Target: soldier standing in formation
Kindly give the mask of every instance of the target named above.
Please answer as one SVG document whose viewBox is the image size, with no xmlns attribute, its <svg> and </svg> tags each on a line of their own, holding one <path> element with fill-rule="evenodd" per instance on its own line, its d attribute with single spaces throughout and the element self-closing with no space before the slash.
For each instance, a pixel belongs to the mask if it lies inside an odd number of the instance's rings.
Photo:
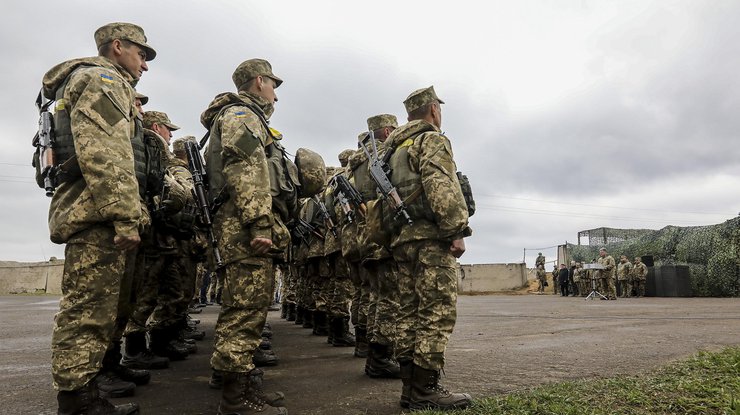
<svg viewBox="0 0 740 415">
<path fill-rule="evenodd" d="M 634 291 L 637 298 L 645 296 L 645 285 L 648 272 L 647 266 L 642 262 L 640 257 L 638 256 L 634 258 L 633 266 L 631 272 L 631 279 Z"/>
<path fill-rule="evenodd" d="M 268 254 L 279 241 L 289 239 L 286 228 L 273 216 L 270 178 L 266 148 L 272 141 L 272 135 L 266 123 L 273 112 L 277 98 L 275 90 L 284 82 L 274 74 L 270 63 L 261 59 L 252 59 L 239 64 L 232 77 L 238 93 L 224 93 L 216 96 L 201 117 L 201 123 L 211 132 L 207 152 L 207 167 L 212 195 L 221 203 L 214 216 L 214 226 L 224 263 L 224 287 L 221 310 L 216 327 L 215 349 L 211 361 L 211 367 L 223 374 L 223 389 L 218 414 L 263 412 L 267 414 L 287 414 L 286 408 L 269 406 L 262 398 L 261 385 L 250 374 L 255 368 L 252 358 L 261 341 L 261 334 L 265 324 L 267 309 L 271 301 L 273 262 Z"/>
<path fill-rule="evenodd" d="M 409 122 L 395 130 L 386 141 L 386 151 L 392 152 L 389 161 L 392 170 L 391 179 L 402 200 L 406 201 L 413 226 L 406 223 L 400 224 L 394 231 L 390 247 L 398 267 L 399 310 L 396 355 L 401 368 L 402 389 L 401 405 L 414 409 L 427 408 L 446 409 L 467 407 L 471 402 L 471 396 L 465 393 L 450 393 L 439 385 L 440 372 L 444 366 L 444 352 L 455 324 L 457 291 L 456 261 L 465 251 L 464 237 L 472 235 L 468 224 L 468 209 L 458 180 L 450 140 L 440 132 L 442 121 L 441 101 L 431 86 L 412 92 L 404 102 Z"/>
<path fill-rule="evenodd" d="M 544 288 L 547 282 L 546 281 L 546 273 L 544 269 L 544 265 L 540 264 L 538 264 L 536 270 L 536 275 L 538 283 L 538 294 L 544 294 Z"/>
<path fill-rule="evenodd" d="M 112 23 L 99 28 L 94 35 L 99 57 L 77 59 L 61 63 L 47 72 L 43 81 L 43 94 L 49 99 L 56 100 L 55 120 L 57 141 L 68 144 L 66 155 L 56 147 L 58 162 L 76 158 L 79 173 L 61 179 L 50 205 L 49 222 L 51 240 L 56 243 L 66 243 L 60 310 L 56 315 L 52 339 L 52 373 L 57 395 L 59 414 L 96 413 L 131 414 L 139 412 L 136 403 L 114 406 L 100 396 L 94 380 L 101 370 L 104 357 L 113 340 L 122 281 L 131 280 L 137 248 L 141 240 L 140 233 L 150 222 L 147 213 L 141 205 L 131 144 L 136 116 L 134 85 L 148 68 L 147 63 L 157 54 L 148 44 L 142 27 L 127 23 Z"/>
<path fill-rule="evenodd" d="M 627 258 L 625 254 L 620 256 L 620 261 L 617 265 L 617 280 L 619 285 L 619 289 L 621 293 L 621 297 L 626 298 L 631 297 L 632 286 L 631 281 L 631 271 L 632 265 Z"/>
</svg>

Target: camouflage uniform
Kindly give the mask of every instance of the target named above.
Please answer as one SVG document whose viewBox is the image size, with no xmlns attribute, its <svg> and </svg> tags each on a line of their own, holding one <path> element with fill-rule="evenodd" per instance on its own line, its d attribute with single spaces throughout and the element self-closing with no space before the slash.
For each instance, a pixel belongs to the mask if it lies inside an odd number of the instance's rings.
<svg viewBox="0 0 740 415">
<path fill-rule="evenodd" d="M 546 281 L 546 273 L 542 267 L 538 265 L 536 271 L 536 275 L 538 283 L 538 291 L 539 295 L 544 293 L 544 288 Z"/>
<path fill-rule="evenodd" d="M 103 357 L 112 340 L 122 281 L 131 279 L 136 251 L 122 251 L 113 244 L 114 236 L 135 237 L 148 223 L 148 216 L 140 203 L 130 139 L 135 129 L 134 78 L 127 70 L 104 57 L 71 60 L 57 65 L 46 73 L 43 80 L 43 95 L 56 101 L 55 130 L 57 136 L 65 135 L 73 140 L 75 153 L 81 174 L 60 184 L 51 201 L 49 212 L 50 239 L 56 243 L 65 243 L 65 265 L 62 280 L 62 297 L 52 333 L 52 371 L 54 387 L 61 392 L 58 396 L 60 413 L 65 411 L 64 405 L 77 406 L 80 394 L 101 369 Z M 148 46 L 142 29 L 134 25 L 119 23 L 101 27 L 95 34 L 97 46 L 120 38 L 130 40 L 146 52 L 147 58 L 153 59 L 156 53 Z M 100 406 L 111 407 L 107 402 Z"/>
<path fill-rule="evenodd" d="M 616 288 L 614 278 L 616 265 L 613 257 L 608 254 L 597 259 L 597 263 L 603 265 L 605 269 L 597 271 L 602 294 L 609 299 L 616 300 Z"/>
<path fill-rule="evenodd" d="M 636 297 L 641 297 L 645 296 L 645 287 L 646 279 L 648 272 L 647 266 L 643 263 L 639 257 L 634 258 L 634 264 L 631 271 L 631 279 L 634 286 L 635 292 Z"/>
<path fill-rule="evenodd" d="M 632 285 L 630 278 L 631 271 L 632 265 L 625 257 L 624 260 L 620 259 L 620 263 L 617 266 L 617 280 L 619 285 L 619 289 L 621 293 L 621 297 L 626 298 L 631 297 Z"/>
</svg>

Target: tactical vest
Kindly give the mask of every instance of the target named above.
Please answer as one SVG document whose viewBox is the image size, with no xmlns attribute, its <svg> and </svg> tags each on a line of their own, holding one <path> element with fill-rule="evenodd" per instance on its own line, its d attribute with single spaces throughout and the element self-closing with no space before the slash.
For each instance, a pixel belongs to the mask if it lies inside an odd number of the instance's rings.
<svg viewBox="0 0 740 415">
<path fill-rule="evenodd" d="M 288 158 L 283 146 L 275 141 L 265 146 L 265 151 L 267 159 L 268 169 L 270 176 L 272 201 L 273 209 L 280 214 L 282 221 L 285 223 L 297 214 L 298 210 L 298 191 L 299 183 L 297 175 L 297 166 Z"/>
<path fill-rule="evenodd" d="M 420 134 L 406 140 L 393 151 L 388 164 L 391 170 L 390 180 L 396 188 L 400 197 L 404 202 L 408 213 L 411 219 L 415 221 L 421 219 L 435 223 L 436 219 L 426 196 L 423 190 L 421 175 L 411 169 L 408 151 L 409 147 Z M 399 224 L 398 220 L 394 223 Z"/>
<path fill-rule="evenodd" d="M 139 188 L 139 194 L 141 199 L 146 201 L 147 187 L 147 154 L 146 147 L 144 143 L 144 138 L 142 121 L 137 117 L 135 120 L 135 133 L 131 140 L 134 160 L 134 168 L 137 181 Z"/>
<path fill-rule="evenodd" d="M 377 197 L 376 190 L 377 186 L 370 175 L 368 168 L 369 166 L 369 162 L 367 159 L 360 164 L 352 171 L 352 176 L 350 180 L 353 181 L 353 185 L 362 196 L 364 202 L 378 198 Z"/>
</svg>

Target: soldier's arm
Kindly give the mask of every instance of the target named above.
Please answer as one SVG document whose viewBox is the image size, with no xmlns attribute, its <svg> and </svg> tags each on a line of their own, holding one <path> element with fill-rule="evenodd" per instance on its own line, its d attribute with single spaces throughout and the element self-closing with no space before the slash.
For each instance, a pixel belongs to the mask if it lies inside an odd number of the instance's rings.
<svg viewBox="0 0 740 415">
<path fill-rule="evenodd" d="M 128 86 L 121 84 L 121 80 L 109 71 L 101 68 L 82 69 L 70 79 L 64 94 L 68 102 L 73 103 L 70 109 L 71 125 L 77 158 L 84 179 L 92 197 L 95 207 L 104 220 L 112 222 L 117 235 L 123 237 L 138 236 L 138 224 L 141 213 L 138 186 L 135 176 L 133 154 L 130 141 L 132 132 L 130 123 L 131 93 Z"/>
<path fill-rule="evenodd" d="M 263 143 L 247 126 L 244 117 L 256 117 L 252 112 L 241 107 L 237 106 L 225 111 L 221 118 L 223 171 L 229 194 L 234 200 L 242 227 L 249 227 L 251 239 L 260 238 L 271 239 L 271 230 L 272 222 L 271 211 L 272 201 L 270 191 L 270 178 Z"/>
<path fill-rule="evenodd" d="M 426 134 L 419 142 L 419 146 L 410 148 L 409 155 L 418 159 L 423 188 L 443 237 L 455 240 L 469 235 L 467 207 L 456 174 L 456 169 L 449 140 L 441 134 Z M 414 153 L 418 150 L 418 155 Z"/>
</svg>

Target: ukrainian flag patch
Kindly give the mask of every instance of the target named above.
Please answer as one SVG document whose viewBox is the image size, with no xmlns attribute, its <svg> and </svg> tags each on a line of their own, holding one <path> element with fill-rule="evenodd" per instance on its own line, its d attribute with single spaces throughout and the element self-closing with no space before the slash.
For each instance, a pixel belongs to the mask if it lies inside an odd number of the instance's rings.
<svg viewBox="0 0 740 415">
<path fill-rule="evenodd" d="M 101 80 L 106 83 L 112 83 L 114 82 L 114 78 L 112 76 L 105 74 L 100 74 Z"/>
<path fill-rule="evenodd" d="M 235 112 L 235 117 L 238 118 L 243 118 L 247 116 L 247 115 L 245 111 L 237 111 L 239 112 Z"/>
</svg>

